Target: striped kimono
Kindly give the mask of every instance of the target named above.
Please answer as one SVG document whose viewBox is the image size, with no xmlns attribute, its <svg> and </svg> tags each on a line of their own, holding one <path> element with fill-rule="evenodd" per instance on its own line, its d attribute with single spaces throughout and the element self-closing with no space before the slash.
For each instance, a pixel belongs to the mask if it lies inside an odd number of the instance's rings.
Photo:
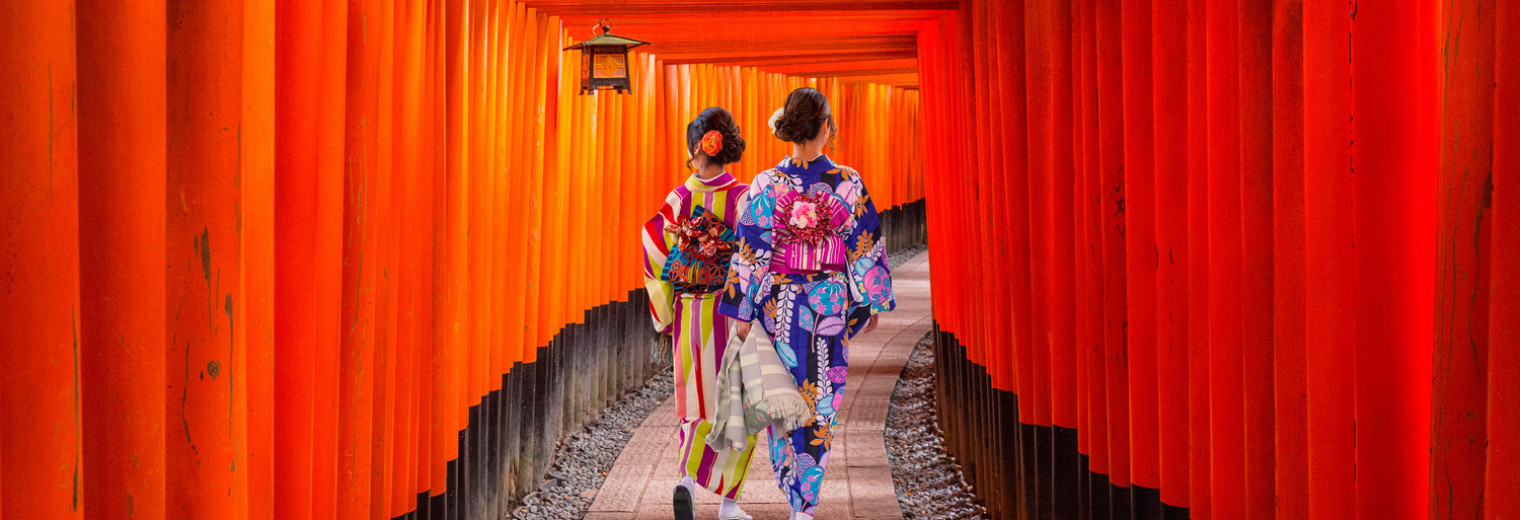
<svg viewBox="0 0 1520 520">
<path fill-rule="evenodd" d="M 880 235 L 877 211 L 858 173 L 823 156 L 809 162 L 786 159 L 775 168 L 759 174 L 740 201 L 739 243 L 720 305 L 720 312 L 741 321 L 758 320 L 774 342 L 779 358 L 788 368 L 803 397 L 817 414 L 792 432 L 772 432 L 769 452 L 779 489 L 787 496 L 793 511 L 813 514 L 821 496 L 821 483 L 830 458 L 837 412 L 842 402 L 848 363 L 848 340 L 865 326 L 871 316 L 896 307 L 883 239 Z"/>
<path fill-rule="evenodd" d="M 727 173 L 706 181 L 693 175 L 669 194 L 660 210 L 643 228 L 644 270 L 646 288 L 650 297 L 650 309 L 656 330 L 672 335 L 676 408 L 681 420 L 678 436 L 681 457 L 680 476 L 690 476 L 699 486 L 736 501 L 742 491 L 755 443 L 752 435 L 744 452 L 710 450 L 704 441 L 717 414 L 717 377 L 732 328 L 731 319 L 717 313 L 718 298 L 727 275 L 728 261 L 707 266 L 718 284 L 714 287 L 695 287 L 676 272 L 686 269 L 682 261 L 692 256 L 682 249 L 676 233 L 682 224 L 707 216 L 727 230 L 735 229 L 738 212 L 737 200 L 748 187 Z"/>
</svg>

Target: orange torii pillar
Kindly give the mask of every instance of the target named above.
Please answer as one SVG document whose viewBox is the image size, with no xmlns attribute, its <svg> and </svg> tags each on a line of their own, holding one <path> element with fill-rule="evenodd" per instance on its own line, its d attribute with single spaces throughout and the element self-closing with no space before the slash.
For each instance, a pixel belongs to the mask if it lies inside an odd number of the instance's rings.
<svg viewBox="0 0 1520 520">
<path fill-rule="evenodd" d="M 949 448 L 965 457 L 968 477 L 986 490 L 986 477 L 1011 473 L 997 464 L 1041 466 L 1041 447 L 1008 458 L 982 435 L 1004 435 L 1001 404 L 986 391 L 1008 392 L 996 376 L 1013 367 L 1022 431 L 1061 424 L 1056 309 L 1056 265 L 1074 268 L 1078 450 L 1089 474 L 1078 514 L 1152 517 L 1163 516 L 1226 517 L 1474 516 L 1483 507 L 1506 511 L 1513 465 L 1502 430 L 1509 419 L 1505 281 L 1502 268 L 1514 241 L 1503 212 L 1505 154 L 1511 151 L 1505 80 L 1512 13 L 1494 5 L 1419 2 L 1351 17 L 1327 5 L 1133 2 L 1114 5 L 1083 1 L 1067 6 L 1029 6 L 1022 19 L 988 2 L 971 2 L 922 29 L 920 45 L 930 158 L 930 228 L 936 240 L 964 246 L 938 259 L 960 268 L 936 271 L 936 316 L 940 328 Z M 979 78 L 992 76 L 992 62 L 1023 65 L 1028 88 L 1013 126 L 996 121 L 1009 115 L 1005 83 L 953 82 L 953 70 L 973 67 Z M 1074 247 L 1069 256 L 1047 238 L 1062 222 L 1051 185 L 1071 158 Z M 993 489 L 986 505 L 1004 515 L 1011 492 L 1025 512 L 1041 516 L 1048 501 L 1037 469 L 1025 468 L 1037 483 Z M 1028 326 L 1020 326 L 1019 296 L 1004 301 L 1012 269 L 1036 278 Z M 1070 151 L 1052 146 L 1067 134 L 1054 128 L 1062 80 L 1072 92 Z M 1024 29 L 1023 48 L 977 37 L 1012 19 Z M 1030 260 L 988 259 L 1027 233 Z M 1028 165 L 1011 167 L 1006 152 L 1020 141 L 1027 142 Z M 989 170 L 1028 191 L 984 188 Z M 1436 43 L 1459 35 L 1465 44 L 1436 51 Z M 1008 218 L 1028 210 L 1028 231 Z M 1365 181 L 1352 184 L 1352 158 Z"/>
<path fill-rule="evenodd" d="M 1512 167 L 1496 168 L 1495 173 L 1494 212 L 1492 300 L 1494 304 L 1490 335 L 1489 373 L 1488 434 L 1490 442 L 1485 478 L 1484 513 L 1488 519 L 1506 518 L 1520 515 L 1520 442 L 1512 433 L 1520 428 L 1520 399 L 1500 399 L 1495 397 L 1520 395 L 1520 350 L 1514 347 L 1520 343 L 1520 172 Z M 1520 4 L 1509 2 L 1499 5 L 1495 33 L 1509 36 L 1499 39 L 1495 55 L 1497 86 L 1495 90 L 1494 165 L 1512 165 L 1520 163 L 1520 36 Z"/>
<path fill-rule="evenodd" d="M 91 463 L 81 477 L 83 507 L 99 518 L 161 517 L 165 515 L 165 342 L 165 284 L 166 24 L 164 2 L 82 1 L 77 7 L 80 72 L 78 111 L 86 115 L 79 120 L 80 201 L 79 224 L 81 303 L 79 374 L 92 390 L 84 393 L 80 409 L 85 432 L 83 457 Z"/>
<path fill-rule="evenodd" d="M 83 518 L 83 461 L 79 343 L 80 297 L 78 163 L 74 8 L 69 2 L 13 2 L 0 3 L 0 80 L 11 94 L 0 106 L 0 156 L 6 157 L 0 175 L 0 220 L 6 228 L 0 235 L 0 269 L 5 289 L 0 297 L 0 328 L 5 331 L 6 356 L 0 374 L 0 515 L 14 519 L 48 519 Z"/>
</svg>

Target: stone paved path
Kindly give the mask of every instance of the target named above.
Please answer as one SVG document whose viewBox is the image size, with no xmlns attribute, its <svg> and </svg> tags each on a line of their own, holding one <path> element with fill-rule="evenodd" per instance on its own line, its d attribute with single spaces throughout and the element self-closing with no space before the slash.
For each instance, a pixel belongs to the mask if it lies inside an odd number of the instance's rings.
<svg viewBox="0 0 1520 520">
<path fill-rule="evenodd" d="M 921 253 L 893 272 L 898 309 L 881 317 L 877 331 L 853 339 L 848 384 L 839 417 L 834 450 L 822 489 L 823 497 L 816 514 L 819 520 L 850 519 L 902 519 L 885 451 L 883 432 L 889 403 L 899 375 L 917 341 L 931 329 L 928 253 Z M 671 491 L 677 479 L 676 419 L 672 397 L 649 416 L 623 450 L 596 498 L 585 520 L 663 520 L 672 518 Z M 762 433 L 740 503 L 756 520 L 786 520 L 790 510 L 775 483 Z M 696 498 L 698 520 L 716 519 L 719 498 L 713 494 L 700 490 Z"/>
</svg>

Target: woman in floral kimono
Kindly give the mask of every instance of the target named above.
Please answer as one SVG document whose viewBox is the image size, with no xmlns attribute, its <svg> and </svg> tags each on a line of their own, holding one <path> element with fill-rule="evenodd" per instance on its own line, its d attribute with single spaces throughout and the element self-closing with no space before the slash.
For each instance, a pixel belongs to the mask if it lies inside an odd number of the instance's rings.
<svg viewBox="0 0 1520 520">
<path fill-rule="evenodd" d="M 739 201 L 739 240 L 718 312 L 740 321 L 735 332 L 745 338 L 750 332 L 750 322 L 757 317 L 816 415 L 805 425 L 791 432 L 771 432 L 770 455 L 779 487 L 788 498 L 795 519 L 811 519 L 820 498 L 820 484 L 828 464 L 836 418 L 846 380 L 849 339 L 858 332 L 868 332 L 876 327 L 877 314 L 895 308 L 884 242 L 878 232 L 878 214 L 857 171 L 835 164 L 822 152 L 836 132 L 827 99 L 816 89 L 803 88 L 793 91 L 771 121 L 776 137 L 792 143 L 793 153 L 774 168 L 759 174 Z"/>
<path fill-rule="evenodd" d="M 731 450 L 713 451 L 705 441 L 717 413 L 717 377 L 731 330 L 731 320 L 717 313 L 718 297 L 725 283 L 737 236 L 733 232 L 739 210 L 738 200 L 747 187 L 725 170 L 725 165 L 739 161 L 746 146 L 730 112 L 716 106 L 705 110 L 687 126 L 688 165 L 697 171 L 668 195 L 662 208 L 643 228 L 644 272 L 655 329 L 672 337 L 676 405 L 681 421 L 677 436 L 681 459 L 679 484 L 675 487 L 673 501 L 677 520 L 693 520 L 693 495 L 698 485 L 724 497 L 718 514 L 721 520 L 751 520 L 737 505 L 753 452 L 754 439 L 750 437 L 747 449 L 741 452 Z"/>
</svg>

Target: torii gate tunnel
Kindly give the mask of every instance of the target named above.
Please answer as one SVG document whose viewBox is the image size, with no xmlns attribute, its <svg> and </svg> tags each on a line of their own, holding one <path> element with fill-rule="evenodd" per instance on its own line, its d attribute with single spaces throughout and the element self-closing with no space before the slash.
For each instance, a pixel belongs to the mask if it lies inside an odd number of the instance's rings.
<svg viewBox="0 0 1520 520">
<path fill-rule="evenodd" d="M 830 157 L 859 171 L 883 217 L 889 251 L 931 246 L 939 423 L 951 452 L 993 518 L 1520 518 L 1520 1 L 1040 0 L 523 0 L 7 0 L 0 3 L 0 458 L 0 519 L 499 518 L 544 478 L 557 440 L 653 374 L 638 230 L 687 171 L 686 123 L 709 105 L 732 111 L 750 146 L 730 171 L 745 181 L 791 152 L 766 126 L 792 89 L 813 86 L 829 97 L 840 132 Z M 618 34 L 654 43 L 628 54 L 629 94 L 579 95 L 579 43 L 606 17 Z"/>
</svg>

